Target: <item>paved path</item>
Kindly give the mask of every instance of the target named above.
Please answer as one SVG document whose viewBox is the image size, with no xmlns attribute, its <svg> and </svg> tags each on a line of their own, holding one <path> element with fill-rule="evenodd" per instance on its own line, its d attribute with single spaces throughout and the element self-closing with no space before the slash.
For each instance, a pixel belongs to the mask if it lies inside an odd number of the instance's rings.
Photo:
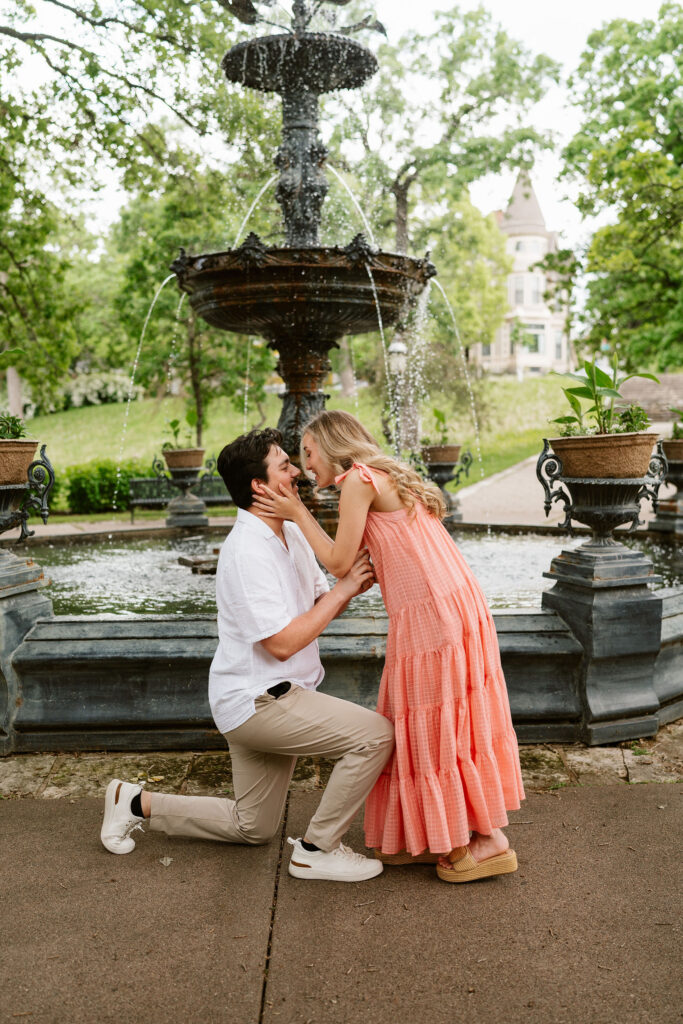
<svg viewBox="0 0 683 1024">
<path fill-rule="evenodd" d="M 681 1020 L 680 925 L 680 857 L 683 817 L 683 725 L 665 727 L 656 739 L 609 748 L 522 747 L 527 800 L 511 818 L 509 834 L 521 862 L 517 874 L 464 887 L 439 882 L 430 866 L 388 869 L 370 882 L 348 885 L 302 882 L 288 876 L 286 836 L 302 834 L 329 772 L 329 763 L 300 759 L 280 837 L 266 847 L 251 848 L 168 838 L 153 832 L 141 836 L 132 855 L 114 858 L 99 843 L 103 786 L 115 774 L 147 780 L 149 788 L 215 794 L 230 793 L 229 760 L 225 754 L 19 755 L 0 760 L 0 851 L 2 859 L 0 977 L 0 1024 L 97 1024 L 124 1021 L 139 1024 L 343 1024 L 359 1019 L 378 1024 L 490 1024 L 493 1020 L 519 1024 L 672 1024 Z M 363 847 L 358 821 L 348 837 L 353 846 Z"/>
<path fill-rule="evenodd" d="M 510 525 L 557 526 L 565 518 L 562 508 L 557 502 L 546 519 L 543 506 L 544 491 L 536 476 L 537 455 L 494 475 L 474 483 L 458 491 L 464 523 L 482 523 L 493 526 Z M 642 502 L 641 507 L 641 519 L 645 525 L 655 516 L 650 502 Z M 661 499 L 675 492 L 675 487 L 665 484 L 660 490 Z"/>
</svg>

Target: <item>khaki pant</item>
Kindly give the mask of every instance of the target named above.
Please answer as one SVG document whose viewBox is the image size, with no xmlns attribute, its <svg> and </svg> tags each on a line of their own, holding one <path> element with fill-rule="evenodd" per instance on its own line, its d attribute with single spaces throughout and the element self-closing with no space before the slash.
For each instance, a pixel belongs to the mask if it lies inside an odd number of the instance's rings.
<svg viewBox="0 0 683 1024">
<path fill-rule="evenodd" d="M 254 716 L 226 735 L 230 748 L 235 799 L 151 794 L 150 828 L 169 834 L 256 845 L 268 842 L 279 829 L 291 777 L 298 755 L 315 755 L 338 759 L 316 812 L 305 833 L 306 839 L 326 851 L 335 849 L 379 775 L 394 747 L 393 725 L 383 716 L 347 701 L 292 685 L 291 691 L 278 699 L 266 694 L 256 699 Z"/>
</svg>

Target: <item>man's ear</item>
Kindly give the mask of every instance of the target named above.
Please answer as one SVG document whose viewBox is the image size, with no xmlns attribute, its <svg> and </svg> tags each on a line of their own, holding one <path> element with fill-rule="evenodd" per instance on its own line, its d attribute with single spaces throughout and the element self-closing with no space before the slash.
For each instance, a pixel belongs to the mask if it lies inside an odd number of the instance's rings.
<svg viewBox="0 0 683 1024">
<path fill-rule="evenodd" d="M 264 492 L 264 482 L 258 478 L 253 478 L 251 481 L 251 487 L 252 493 L 262 495 Z"/>
</svg>

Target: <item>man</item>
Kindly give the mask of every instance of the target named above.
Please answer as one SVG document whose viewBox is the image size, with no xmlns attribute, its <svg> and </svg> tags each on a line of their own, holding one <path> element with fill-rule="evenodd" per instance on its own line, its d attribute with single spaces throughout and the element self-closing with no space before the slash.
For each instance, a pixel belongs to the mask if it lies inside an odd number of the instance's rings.
<svg viewBox="0 0 683 1024">
<path fill-rule="evenodd" d="M 253 845 L 266 843 L 277 833 L 297 755 L 318 755 L 338 760 L 304 838 L 288 841 L 294 847 L 288 871 L 295 877 L 359 882 L 382 872 L 381 862 L 353 852 L 340 841 L 393 751 L 393 726 L 383 715 L 316 691 L 324 675 L 316 638 L 356 595 L 370 588 L 375 578 L 366 552 L 360 552 L 350 572 L 330 590 L 311 550 L 296 524 L 261 516 L 253 502 L 264 483 L 277 492 L 280 483 L 296 493 L 299 472 L 282 448 L 280 432 L 269 429 L 243 434 L 221 451 L 217 467 L 238 509 L 237 521 L 222 548 L 216 575 L 219 644 L 209 672 L 209 699 L 214 720 L 230 746 L 235 800 L 147 793 L 140 786 L 114 779 L 107 788 L 101 840 L 110 853 L 127 854 L 136 846 L 130 834 L 147 817 L 153 831 Z"/>
</svg>

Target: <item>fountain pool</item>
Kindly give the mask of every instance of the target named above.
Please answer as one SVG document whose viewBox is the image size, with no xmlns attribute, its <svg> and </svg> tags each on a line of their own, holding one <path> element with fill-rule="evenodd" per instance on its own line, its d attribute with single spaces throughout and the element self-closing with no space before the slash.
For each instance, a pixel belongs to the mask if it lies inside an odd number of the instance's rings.
<svg viewBox="0 0 683 1024">
<path fill-rule="evenodd" d="M 132 618 L 142 615 L 184 616 L 188 615 L 215 616 L 215 579 L 211 576 L 193 575 L 187 567 L 177 563 L 180 556 L 202 556 L 219 546 L 223 536 L 217 533 L 213 541 L 203 534 L 198 536 L 126 540 L 116 539 L 100 542 L 41 545 L 37 558 L 51 582 L 47 591 L 57 615 L 90 615 Z M 542 575 L 559 551 L 577 547 L 586 537 L 565 538 L 554 535 L 485 533 L 477 534 L 462 531 L 454 539 L 479 580 L 492 609 L 523 608 L 540 608 L 541 592 L 551 585 Z M 683 583 L 683 569 L 674 565 L 674 548 L 643 538 L 633 538 L 627 544 L 639 547 L 651 558 L 662 581 L 656 586 L 673 586 Z M 368 612 L 383 608 L 378 587 L 356 600 L 353 606 L 357 615 L 363 606 Z"/>
</svg>

